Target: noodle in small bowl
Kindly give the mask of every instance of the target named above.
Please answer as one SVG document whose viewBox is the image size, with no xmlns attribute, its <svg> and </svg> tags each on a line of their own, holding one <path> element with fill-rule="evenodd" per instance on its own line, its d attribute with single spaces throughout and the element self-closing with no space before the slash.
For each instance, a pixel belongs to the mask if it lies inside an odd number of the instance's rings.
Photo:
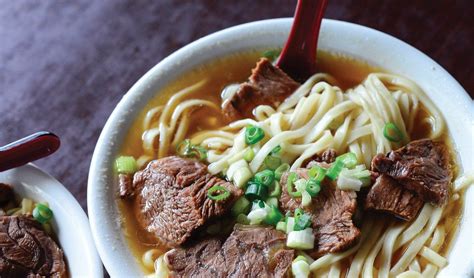
<svg viewBox="0 0 474 278">
<path fill-rule="evenodd" d="M 291 24 L 291 19 L 275 19 L 246 24 L 227 29 L 205 37 L 182 48 L 163 60 L 142 77 L 127 93 L 117 106 L 105 125 L 97 144 L 92 161 L 89 174 L 88 197 L 89 216 L 93 235 L 100 255 L 106 268 L 111 276 L 144 276 L 138 257 L 133 254 L 123 229 L 122 213 L 119 208 L 113 163 L 134 120 L 150 101 L 169 84 L 194 68 L 231 54 L 262 49 L 280 48 L 286 40 Z M 381 81 L 389 87 L 409 87 L 421 92 L 417 97 L 432 112 L 432 123 L 434 134 L 445 128 L 438 125 L 445 122 L 454 150 L 460 174 L 469 179 L 469 174 L 474 168 L 473 129 L 474 115 L 473 102 L 465 91 L 442 67 L 425 55 L 402 41 L 370 28 L 334 20 L 323 20 L 318 49 L 360 59 L 396 75 L 407 77 L 418 85 L 406 85 L 405 79 L 382 74 L 373 75 L 364 82 L 366 88 L 379 86 Z M 472 216 L 474 199 L 474 190 L 470 188 L 463 192 L 464 202 L 460 222 L 446 257 L 448 263 L 437 275 L 448 277 L 460 277 L 472 275 L 474 253 L 473 222 Z M 414 240 L 412 249 L 417 249 L 415 254 L 430 262 L 424 264 L 437 263 L 444 266 L 445 260 L 429 248 L 437 249 L 443 240 L 444 230 L 434 228 L 443 214 L 442 210 L 429 207 L 420 212 L 427 228 L 413 226 L 402 232 L 405 227 L 396 227 L 386 233 L 373 245 L 385 251 L 384 237 L 388 242 L 393 238 L 394 244 L 406 244 L 408 251 L 411 240 L 404 242 L 407 238 L 433 242 L 430 248 Z M 367 265 L 374 264 L 378 252 L 368 252 L 357 273 L 366 273 Z M 312 268 L 338 261 L 338 256 L 351 256 L 351 254 L 331 255 L 312 264 Z M 412 107 L 413 102 L 402 93 L 394 92 L 395 97 L 400 106 Z M 232 144 L 224 131 L 221 141 L 208 138 L 209 146 L 217 144 Z M 275 111 L 263 107 L 255 112 L 262 121 Z M 401 264 L 384 270 L 396 275 L 406 268 Z M 298 106 L 294 108 L 279 107 L 286 115 L 297 114 Z M 304 140 L 320 136 L 316 130 L 308 133 Z M 219 172 L 220 163 L 214 163 L 209 170 Z M 341 109 L 351 109 L 352 103 L 341 103 Z M 368 135 L 370 131 L 360 127 L 359 134 Z M 260 162 L 255 159 L 250 166 L 257 169 Z M 408 117 L 407 131 L 413 123 L 414 118 Z M 410 269 L 420 269 L 418 262 L 410 265 Z M 335 99 L 345 100 L 339 93 L 335 92 Z M 379 149 L 377 144 L 376 152 L 388 151 L 383 146 Z M 455 197 L 457 188 L 462 182 L 454 182 Z M 330 137 L 321 136 L 321 145 Z M 351 92 L 357 104 L 357 92 Z M 436 266 L 432 264 L 432 273 L 436 273 Z M 183 103 L 183 110 L 192 102 Z M 418 231 L 416 235 L 408 234 L 414 230 Z M 378 233 L 377 229 L 371 229 L 371 233 Z M 359 156 L 366 154 L 362 148 Z M 371 156 L 362 160 L 370 162 Z M 358 134 L 352 132 L 355 141 Z M 304 148 L 295 147 L 294 152 Z M 161 113 L 158 107 L 154 112 Z M 170 140 L 167 144 L 177 143 Z M 198 105 L 207 105 L 205 101 Z M 294 123 L 297 127 L 303 123 Z M 219 161 L 217 156 L 211 159 Z M 240 122 L 245 126 L 248 122 Z M 403 237 L 397 241 L 398 236 Z"/>
</svg>

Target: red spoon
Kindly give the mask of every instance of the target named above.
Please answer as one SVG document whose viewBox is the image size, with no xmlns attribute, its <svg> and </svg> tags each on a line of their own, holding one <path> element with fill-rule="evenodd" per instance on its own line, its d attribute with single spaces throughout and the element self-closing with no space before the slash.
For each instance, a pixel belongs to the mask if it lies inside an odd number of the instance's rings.
<svg viewBox="0 0 474 278">
<path fill-rule="evenodd" d="M 33 161 L 47 156 L 55 152 L 60 147 L 60 141 L 59 137 L 52 133 L 44 131 L 41 131 L 11 143 L 0 148 L 0 171 L 4 171 L 10 169 L 21 166 Z"/>
<path fill-rule="evenodd" d="M 301 81 L 305 80 L 316 72 L 316 53 L 320 27 L 325 8 L 328 0 L 298 0 L 292 27 L 287 41 L 276 64 L 281 69 L 295 80 Z"/>
</svg>

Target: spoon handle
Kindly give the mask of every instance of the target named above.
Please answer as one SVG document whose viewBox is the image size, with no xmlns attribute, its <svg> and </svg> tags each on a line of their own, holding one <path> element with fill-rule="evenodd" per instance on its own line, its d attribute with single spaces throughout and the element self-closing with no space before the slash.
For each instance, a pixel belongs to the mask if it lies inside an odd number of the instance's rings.
<svg viewBox="0 0 474 278">
<path fill-rule="evenodd" d="M 41 131 L 11 143 L 0 148 L 0 171 L 4 171 L 13 168 L 21 166 L 30 162 L 47 156 L 55 152 L 60 147 L 60 139 L 55 134 L 45 131 Z"/>
<path fill-rule="evenodd" d="M 316 56 L 319 33 L 321 23 L 325 8 L 328 0 L 298 0 L 293 23 L 288 39 L 277 62 L 277 66 L 290 76 L 296 80 L 301 81 L 305 80 L 316 72 Z"/>
</svg>

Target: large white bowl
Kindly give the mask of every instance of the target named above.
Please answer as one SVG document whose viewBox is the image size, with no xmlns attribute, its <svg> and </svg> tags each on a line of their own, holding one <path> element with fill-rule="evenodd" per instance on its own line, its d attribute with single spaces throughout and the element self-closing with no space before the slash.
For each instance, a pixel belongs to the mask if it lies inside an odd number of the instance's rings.
<svg viewBox="0 0 474 278">
<path fill-rule="evenodd" d="M 95 247 L 89 227 L 89 223 L 86 214 L 73 196 L 61 183 L 32 164 L 29 164 L 24 166 L 0 173 L 0 182 L 12 185 L 15 193 L 22 197 L 26 197 L 38 202 L 42 202 L 47 201 L 52 210 L 54 215 L 52 222 L 52 227 L 64 252 L 67 262 L 68 270 L 70 277 L 103 277 L 103 269 L 101 261 Z"/>
<path fill-rule="evenodd" d="M 144 275 L 129 248 L 120 225 L 120 215 L 117 205 L 117 189 L 114 181 L 112 165 L 125 135 L 138 112 L 142 110 L 146 103 L 157 94 L 169 83 L 196 66 L 231 53 L 268 47 L 281 47 L 287 39 L 292 20 L 288 18 L 260 21 L 237 26 L 209 35 L 186 46 L 172 54 L 150 70 L 130 89 L 117 106 L 108 120 L 99 138 L 93 157 L 89 175 L 88 194 L 89 216 L 93 235 L 100 255 L 107 270 L 111 276 L 138 276 Z M 411 78 L 425 90 L 440 109 L 448 123 L 449 129 L 464 169 L 469 170 L 473 169 L 473 129 L 474 109 L 472 100 L 455 79 L 439 65 L 421 52 L 400 40 L 378 31 L 358 25 L 334 20 L 323 20 L 319 45 L 320 49 L 344 53 L 357 57 L 384 68 L 391 72 L 400 74 Z M 449 264 L 439 275 L 453 277 L 468 276 L 474 263 L 473 217 L 474 189 L 467 193 L 461 227 L 449 257 Z"/>
</svg>

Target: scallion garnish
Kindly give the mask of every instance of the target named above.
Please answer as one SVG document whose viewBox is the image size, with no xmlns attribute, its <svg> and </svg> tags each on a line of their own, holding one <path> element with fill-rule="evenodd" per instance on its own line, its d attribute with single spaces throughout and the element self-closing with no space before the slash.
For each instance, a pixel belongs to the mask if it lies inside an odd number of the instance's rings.
<svg viewBox="0 0 474 278">
<path fill-rule="evenodd" d="M 344 164 L 342 160 L 336 160 L 327 171 L 326 174 L 327 177 L 333 181 L 337 179 L 338 176 L 342 170 L 344 166 Z"/>
<path fill-rule="evenodd" d="M 336 162 L 339 161 L 341 161 L 344 165 L 346 168 L 350 169 L 354 168 L 357 164 L 357 158 L 355 154 L 351 152 L 348 152 L 336 158 Z"/>
<path fill-rule="evenodd" d="M 284 163 L 277 167 L 274 173 L 275 173 L 275 178 L 278 182 L 280 180 L 282 175 L 290 169 L 290 165 L 286 163 Z"/>
<path fill-rule="evenodd" d="M 274 148 L 271 152 L 272 155 L 277 155 L 281 150 L 282 149 L 280 145 L 278 145 L 278 146 Z"/>
<path fill-rule="evenodd" d="M 215 185 L 208 189 L 207 194 L 208 198 L 215 201 L 222 201 L 227 199 L 230 195 L 230 191 L 224 187 L 223 186 Z"/>
<path fill-rule="evenodd" d="M 271 155 L 269 155 L 265 158 L 264 163 L 265 165 L 268 169 L 275 170 L 281 165 L 281 159 L 282 158 Z"/>
<path fill-rule="evenodd" d="M 294 198 L 297 197 L 301 197 L 301 192 L 295 191 L 293 191 L 293 185 L 296 180 L 297 180 L 298 176 L 296 173 L 292 172 L 293 173 L 289 173 L 287 180 L 287 190 L 289 195 Z"/>
<path fill-rule="evenodd" d="M 318 183 L 321 183 L 323 180 L 325 176 L 327 170 L 321 167 L 316 165 L 317 166 L 313 166 L 308 172 L 309 177 L 313 179 Z"/>
<path fill-rule="evenodd" d="M 301 231 L 311 226 L 311 218 L 309 214 L 303 213 L 305 212 L 300 209 L 299 209 L 295 210 L 295 218 L 294 231 Z M 296 210 L 300 210 L 298 214 Z"/>
<path fill-rule="evenodd" d="M 270 186 L 274 181 L 275 179 L 274 172 L 270 170 L 266 169 L 268 170 L 264 170 L 255 174 L 254 178 L 256 182 L 266 186 Z"/>
<path fill-rule="evenodd" d="M 248 200 L 243 196 L 236 201 L 231 210 L 231 211 L 234 216 L 238 216 L 240 214 L 246 214 L 249 212 L 251 205 L 250 201 Z"/>
<path fill-rule="evenodd" d="M 277 181 L 276 180 L 273 184 L 273 189 L 269 195 L 271 197 L 280 197 L 281 193 L 281 186 L 279 182 Z"/>
<path fill-rule="evenodd" d="M 243 157 L 245 161 L 250 162 L 252 161 L 255 155 L 255 154 L 254 150 L 250 147 L 248 147 L 244 154 L 244 157 Z"/>
<path fill-rule="evenodd" d="M 306 190 L 309 194 L 311 197 L 315 197 L 319 193 L 321 188 L 320 189 L 320 184 L 315 180 L 311 178 L 307 181 L 306 186 Z"/>
<path fill-rule="evenodd" d="M 262 55 L 264 57 L 273 62 L 274 61 L 277 59 L 280 54 L 281 51 L 279 50 L 267 50 L 269 51 L 265 51 Z"/>
<path fill-rule="evenodd" d="M 32 214 L 34 219 L 43 224 L 47 222 L 53 217 L 53 213 L 51 209 L 47 206 L 43 204 L 39 203 L 35 205 L 35 207 Z"/>
<path fill-rule="evenodd" d="M 266 199 L 268 192 L 268 187 L 256 182 L 250 182 L 245 192 L 245 197 L 249 200 L 262 200 Z"/>
<path fill-rule="evenodd" d="M 257 126 L 254 126 L 250 125 L 246 127 L 245 134 L 245 140 L 247 144 L 248 145 L 252 145 L 257 143 L 263 139 L 265 135 L 263 129 Z"/>
<path fill-rule="evenodd" d="M 282 218 L 283 220 L 283 214 L 279 211 L 278 207 L 272 205 L 270 208 L 266 217 L 264 220 L 265 223 L 269 225 L 276 225 Z"/>
<path fill-rule="evenodd" d="M 403 140 L 404 138 L 404 136 L 402 132 L 394 123 L 390 122 L 386 124 L 385 125 L 383 129 L 383 134 L 385 138 L 392 142 L 399 142 Z"/>
<path fill-rule="evenodd" d="M 115 161 L 117 172 L 123 174 L 134 174 L 138 169 L 138 167 L 135 159 L 131 156 L 120 156 Z"/>
<path fill-rule="evenodd" d="M 177 147 L 176 150 L 178 154 L 179 155 L 185 157 L 195 157 L 199 159 L 200 160 L 205 160 L 207 157 L 207 151 L 204 147 L 197 145 L 192 144 L 190 140 L 186 139 L 180 143 Z"/>
</svg>

